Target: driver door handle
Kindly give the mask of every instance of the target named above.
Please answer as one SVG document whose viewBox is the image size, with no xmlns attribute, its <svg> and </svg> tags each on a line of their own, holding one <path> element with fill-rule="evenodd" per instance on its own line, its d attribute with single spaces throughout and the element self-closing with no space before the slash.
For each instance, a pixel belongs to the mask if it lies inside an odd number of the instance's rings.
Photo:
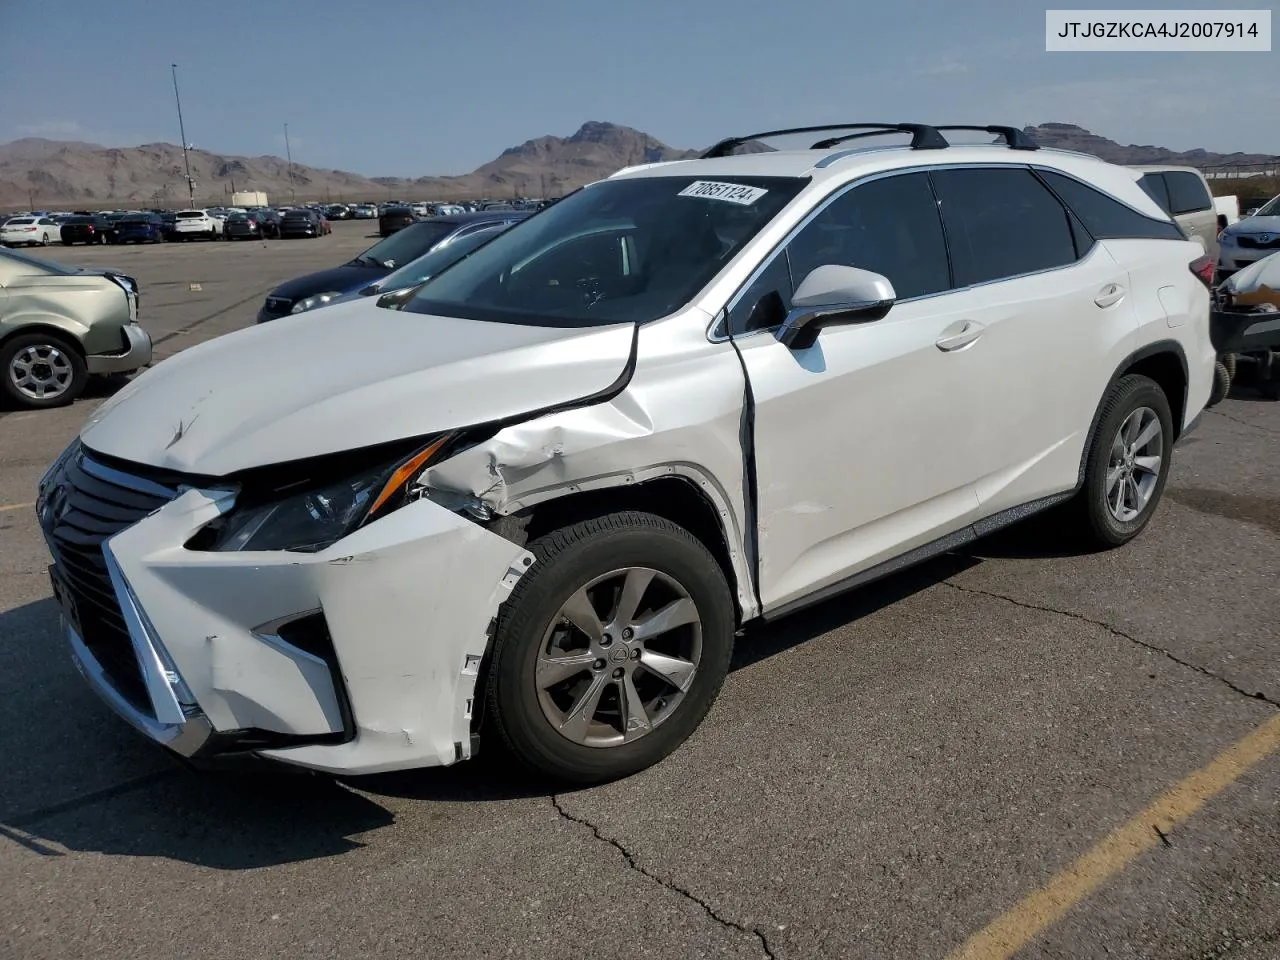
<svg viewBox="0 0 1280 960">
<path fill-rule="evenodd" d="M 985 329 L 983 325 L 974 320 L 964 320 L 948 327 L 935 342 L 937 347 L 944 352 L 954 351 L 973 343 L 980 338 Z"/>
</svg>

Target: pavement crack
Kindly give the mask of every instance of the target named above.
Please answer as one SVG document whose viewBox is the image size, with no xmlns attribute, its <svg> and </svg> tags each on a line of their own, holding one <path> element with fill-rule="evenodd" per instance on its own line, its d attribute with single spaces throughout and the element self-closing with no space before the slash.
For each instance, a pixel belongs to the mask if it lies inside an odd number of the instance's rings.
<svg viewBox="0 0 1280 960">
<path fill-rule="evenodd" d="M 1277 431 L 1265 426 L 1232 415 L 1219 410 L 1210 408 L 1205 411 L 1206 412 L 1223 418 L 1238 424 L 1269 434 L 1276 435 Z"/>
<path fill-rule="evenodd" d="M 563 819 L 589 829 L 597 840 L 610 846 L 620 853 L 629 868 L 661 886 L 683 897 L 702 909 L 709 918 L 724 928 L 757 938 L 767 960 L 777 960 L 766 935 L 757 927 L 748 927 L 723 916 L 709 904 L 684 887 L 653 873 L 638 863 L 635 856 L 619 841 L 602 833 L 596 825 L 584 818 L 570 813 L 561 805 L 559 797 L 553 795 L 550 799 L 554 809 Z"/>
<path fill-rule="evenodd" d="M 1099 627 L 1150 652 L 1159 654 L 1176 664 L 1220 683 L 1242 697 L 1263 702 L 1280 709 L 1280 701 L 1275 700 L 1261 691 L 1249 692 L 1231 680 L 1207 668 L 1184 659 L 1168 649 L 1141 639 L 1106 622 L 1071 611 L 1028 602 L 1000 593 L 962 585 L 950 580 L 942 580 L 941 583 L 961 592 L 1000 600 L 1025 609 L 1054 614 Z"/>
</svg>

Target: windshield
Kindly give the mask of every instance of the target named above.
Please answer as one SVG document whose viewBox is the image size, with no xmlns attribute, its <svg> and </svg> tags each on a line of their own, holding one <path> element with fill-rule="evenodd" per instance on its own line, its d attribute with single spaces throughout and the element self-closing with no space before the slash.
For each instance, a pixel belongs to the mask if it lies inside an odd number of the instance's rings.
<svg viewBox="0 0 1280 960">
<path fill-rule="evenodd" d="M 1257 216 L 1280 216 L 1280 196 L 1277 196 L 1262 206 L 1258 211 Z"/>
<path fill-rule="evenodd" d="M 380 282 L 379 292 L 389 292 L 414 286 L 436 275 L 463 258 L 506 229 L 506 225 L 496 225 L 491 228 L 460 238 L 434 249 L 391 273 Z"/>
<path fill-rule="evenodd" d="M 354 260 L 354 263 L 390 269 L 403 265 L 421 256 L 458 228 L 459 224 L 435 221 L 415 223 L 397 232 L 375 244 Z"/>
<path fill-rule="evenodd" d="M 428 284 L 402 308 L 411 312 L 531 325 L 582 327 L 624 322 L 647 322 L 669 314 L 688 301 L 737 254 L 741 247 L 780 211 L 808 181 L 798 178 L 734 177 L 712 181 L 668 176 L 603 181 L 585 188 L 499 236 Z"/>
</svg>

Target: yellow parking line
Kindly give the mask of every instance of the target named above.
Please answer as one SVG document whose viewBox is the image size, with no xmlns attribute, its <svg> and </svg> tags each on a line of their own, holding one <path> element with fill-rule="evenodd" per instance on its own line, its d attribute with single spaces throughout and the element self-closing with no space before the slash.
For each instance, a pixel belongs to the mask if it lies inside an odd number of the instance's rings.
<svg viewBox="0 0 1280 960">
<path fill-rule="evenodd" d="M 1280 749 L 1280 717 L 1279 713 L 1166 792 L 1128 822 L 1120 826 L 1064 870 L 949 954 L 946 960 L 1006 960 L 1065 915 L 1073 907 L 1144 852 L 1156 845 L 1177 824 L 1186 820 L 1265 757 Z"/>
<path fill-rule="evenodd" d="M 6 512 L 31 508 L 35 506 L 34 502 L 30 503 L 25 503 L 6 505 L 0 505 L 0 512 Z"/>
</svg>

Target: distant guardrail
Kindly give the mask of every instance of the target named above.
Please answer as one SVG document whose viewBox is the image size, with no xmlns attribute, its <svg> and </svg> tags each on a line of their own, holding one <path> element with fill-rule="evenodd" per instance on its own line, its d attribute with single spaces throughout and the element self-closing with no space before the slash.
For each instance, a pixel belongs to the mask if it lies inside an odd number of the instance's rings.
<svg viewBox="0 0 1280 960">
<path fill-rule="evenodd" d="M 1222 179 L 1246 179 L 1259 177 L 1270 178 L 1280 177 L 1280 161 L 1258 163 L 1211 165 L 1199 167 L 1207 180 Z"/>
</svg>

